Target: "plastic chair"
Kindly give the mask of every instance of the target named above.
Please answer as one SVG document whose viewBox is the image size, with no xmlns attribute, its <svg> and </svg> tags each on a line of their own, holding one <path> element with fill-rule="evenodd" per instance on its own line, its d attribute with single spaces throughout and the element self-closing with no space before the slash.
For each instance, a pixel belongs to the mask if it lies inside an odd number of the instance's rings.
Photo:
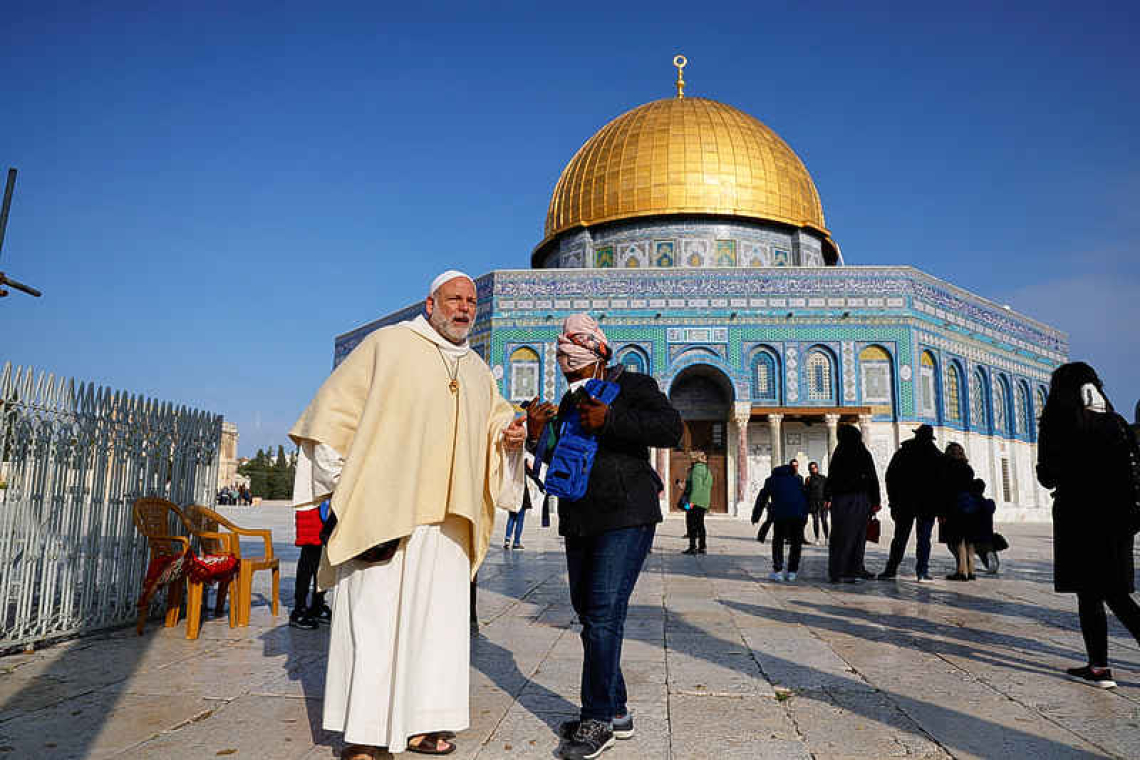
<svg viewBox="0 0 1140 760">
<path fill-rule="evenodd" d="M 219 588 L 219 599 L 223 599 L 233 575 L 234 562 L 228 561 L 236 555 L 230 550 L 231 538 L 226 534 L 194 529 L 177 505 L 165 499 L 154 497 L 144 497 L 136 500 L 133 506 L 133 515 L 136 528 L 147 538 L 150 551 L 147 576 L 149 581 L 153 570 L 157 580 L 155 588 L 148 590 L 146 579 L 139 603 L 139 615 L 136 625 L 137 635 L 142 635 L 149 608 L 149 596 L 156 592 L 159 585 L 165 586 L 167 591 L 165 627 L 172 627 L 178 623 L 184 580 L 186 584 L 187 618 L 187 639 L 197 639 L 199 634 L 204 586 L 214 582 L 226 585 Z M 190 536 L 197 537 L 202 544 L 203 552 L 201 557 L 194 556 L 191 545 Z M 171 517 L 172 513 L 187 535 L 171 533 Z M 231 601 L 231 627 L 236 624 L 236 614 Z M 212 554 L 205 551 L 210 548 L 223 550 Z"/>
<path fill-rule="evenodd" d="M 271 530 L 242 528 L 220 514 L 204 506 L 194 505 L 187 509 L 199 519 L 210 521 L 222 528 L 230 531 L 231 549 L 239 561 L 238 579 L 237 616 L 237 626 L 249 626 L 252 601 L 252 586 L 253 574 L 260 570 L 270 570 L 272 574 L 272 598 L 271 611 L 273 616 L 279 615 L 280 583 L 279 558 L 274 556 Z M 255 557 L 241 556 L 240 536 L 260 536 L 264 542 L 264 555 Z M 235 604 L 231 598 L 231 607 Z"/>
</svg>

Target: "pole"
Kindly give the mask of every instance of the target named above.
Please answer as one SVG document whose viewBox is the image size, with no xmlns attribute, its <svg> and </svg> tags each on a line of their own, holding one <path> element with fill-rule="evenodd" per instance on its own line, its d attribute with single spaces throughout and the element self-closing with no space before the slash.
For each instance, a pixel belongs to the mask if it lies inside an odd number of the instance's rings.
<svg viewBox="0 0 1140 760">
<path fill-rule="evenodd" d="M 2 206 L 0 206 L 0 252 L 2 252 L 3 244 L 11 203 L 17 172 L 16 168 L 9 168 L 3 200 Z"/>
</svg>

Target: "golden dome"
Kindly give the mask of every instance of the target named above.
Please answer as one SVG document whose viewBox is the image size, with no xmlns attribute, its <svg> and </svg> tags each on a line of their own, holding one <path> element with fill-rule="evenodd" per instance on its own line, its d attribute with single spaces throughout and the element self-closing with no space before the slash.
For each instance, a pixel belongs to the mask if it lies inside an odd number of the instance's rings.
<svg viewBox="0 0 1140 760">
<path fill-rule="evenodd" d="M 836 250 L 825 226 L 819 195 L 803 162 L 777 134 L 754 117 L 725 104 L 704 98 L 676 97 L 650 102 L 621 115 L 604 126 L 579 149 L 563 172 L 555 188 L 546 219 L 544 239 L 536 252 L 562 231 L 610 221 L 663 214 L 713 214 L 768 220 L 820 232 L 825 249 Z"/>
</svg>

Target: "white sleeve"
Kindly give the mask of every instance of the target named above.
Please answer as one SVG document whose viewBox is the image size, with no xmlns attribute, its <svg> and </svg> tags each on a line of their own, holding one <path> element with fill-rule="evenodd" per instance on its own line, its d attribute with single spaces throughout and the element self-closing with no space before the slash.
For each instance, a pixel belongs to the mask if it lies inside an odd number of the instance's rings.
<svg viewBox="0 0 1140 760">
<path fill-rule="evenodd" d="M 324 499 L 329 497 L 335 488 L 344 465 L 344 459 L 336 450 L 326 445 L 309 440 L 303 440 L 299 449 L 294 483 L 293 506 L 298 507 L 317 504 Z"/>
</svg>

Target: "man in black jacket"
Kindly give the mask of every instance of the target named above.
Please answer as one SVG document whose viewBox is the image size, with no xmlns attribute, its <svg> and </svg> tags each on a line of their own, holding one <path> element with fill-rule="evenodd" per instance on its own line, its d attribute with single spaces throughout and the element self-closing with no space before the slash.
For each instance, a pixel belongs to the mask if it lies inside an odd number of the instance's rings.
<svg viewBox="0 0 1140 760">
<path fill-rule="evenodd" d="M 891 515 L 896 527 L 886 568 L 877 576 L 881 580 L 894 579 L 904 554 L 913 524 L 917 524 L 916 543 L 916 575 L 919 582 L 930 582 L 929 565 L 932 532 L 941 496 L 938 492 L 942 469 L 942 455 L 934 442 L 933 428 L 929 425 L 922 425 L 915 429 L 913 439 L 904 442 L 892 458 L 885 475 L 886 485 Z"/>
<path fill-rule="evenodd" d="M 565 538 L 571 601 L 582 627 L 581 636 L 584 651 L 580 718 L 560 725 L 561 757 L 576 760 L 596 757 L 617 738 L 632 738 L 633 728 L 620 661 L 628 601 L 654 537 L 656 524 L 662 520 L 659 497 L 663 484 L 650 464 L 648 447 L 672 448 L 684 433 L 681 419 L 650 375 L 622 371 L 622 366 L 605 367 L 611 355 L 604 333 L 587 314 L 568 316 L 558 339 L 558 362 L 570 385 L 556 412 L 551 403 L 531 403 L 527 427 L 532 447 L 547 448 L 558 445 L 543 434 L 541 447 L 537 442 L 543 428 L 549 424 L 556 432 L 571 415 L 578 415 L 583 430 L 595 436 L 599 444 L 582 499 L 558 499 L 559 531 Z M 610 405 L 575 393 L 592 377 L 618 384 L 620 392 Z"/>
</svg>

